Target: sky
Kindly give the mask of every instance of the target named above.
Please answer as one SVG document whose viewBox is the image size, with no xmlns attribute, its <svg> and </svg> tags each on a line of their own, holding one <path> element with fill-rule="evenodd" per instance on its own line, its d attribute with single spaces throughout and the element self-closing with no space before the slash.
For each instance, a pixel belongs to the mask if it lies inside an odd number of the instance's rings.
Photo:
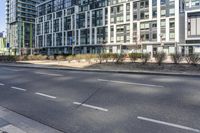
<svg viewBox="0 0 200 133">
<path fill-rule="evenodd" d="M 5 1 L 7 0 L 0 0 L 0 32 L 7 30 L 6 29 L 6 12 L 5 5 L 6 7 L 5 3 L 6 5 Z"/>
</svg>

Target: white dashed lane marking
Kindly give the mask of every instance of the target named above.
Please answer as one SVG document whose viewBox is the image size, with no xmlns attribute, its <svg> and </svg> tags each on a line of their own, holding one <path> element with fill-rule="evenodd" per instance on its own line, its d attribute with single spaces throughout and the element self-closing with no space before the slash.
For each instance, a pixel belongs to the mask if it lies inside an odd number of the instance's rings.
<svg viewBox="0 0 200 133">
<path fill-rule="evenodd" d="M 153 87 L 160 87 L 161 88 L 165 86 L 162 86 L 158 85 L 146 84 L 139 83 L 129 82 L 122 81 L 108 80 L 102 79 L 98 79 L 98 81 L 105 82 L 110 82 L 114 83 L 123 84 L 136 85 L 142 86 Z"/>
<path fill-rule="evenodd" d="M 200 133 L 200 130 L 199 129 L 195 129 L 190 127 L 180 125 L 172 123 L 170 123 L 166 122 L 153 119 L 144 117 L 138 116 L 137 119 L 150 122 L 163 125 L 172 127 L 181 129 L 189 131 L 191 131 L 195 132 Z"/>
<path fill-rule="evenodd" d="M 57 99 L 55 98 L 57 97 L 46 94 L 37 92 L 34 94 L 41 96 L 53 99 Z"/>
<path fill-rule="evenodd" d="M 17 87 L 13 87 L 15 86 L 11 87 L 12 89 L 22 91 L 26 91 L 26 89 L 21 88 Z"/>
<path fill-rule="evenodd" d="M 53 76 L 62 77 L 64 75 L 60 74 L 56 74 L 48 73 L 38 72 L 34 72 L 37 74 L 44 75 Z"/>
<path fill-rule="evenodd" d="M 0 86 L 4 86 L 6 84 L 0 83 Z"/>
<path fill-rule="evenodd" d="M 103 108 L 91 105 L 79 103 L 80 102 L 73 102 L 73 104 L 78 105 L 85 107 L 87 107 L 93 109 L 102 111 L 107 112 L 109 110 L 104 108 Z"/>
<path fill-rule="evenodd" d="M 5 70 L 17 72 L 22 71 L 22 70 L 13 69 L 7 68 L 2 68 Z"/>
</svg>

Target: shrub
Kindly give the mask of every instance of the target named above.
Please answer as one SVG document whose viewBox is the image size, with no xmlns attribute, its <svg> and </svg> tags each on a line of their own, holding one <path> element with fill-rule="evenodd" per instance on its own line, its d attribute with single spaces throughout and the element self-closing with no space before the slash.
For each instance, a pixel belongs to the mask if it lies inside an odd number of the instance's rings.
<svg viewBox="0 0 200 133">
<path fill-rule="evenodd" d="M 181 54 L 177 53 L 173 54 L 171 54 L 171 60 L 172 60 L 174 64 L 179 64 L 182 60 L 183 58 Z"/>
<path fill-rule="evenodd" d="M 57 55 L 59 56 L 56 56 L 56 60 L 60 61 L 64 61 L 66 59 L 65 56 L 61 55 Z"/>
<path fill-rule="evenodd" d="M 118 57 L 118 54 L 117 53 L 113 53 L 109 55 L 111 56 L 110 57 L 114 63 L 117 59 Z"/>
<path fill-rule="evenodd" d="M 108 61 L 109 60 L 111 56 L 110 55 L 112 54 L 108 53 L 103 53 L 102 55 L 103 61 L 104 59 L 107 63 Z"/>
<path fill-rule="evenodd" d="M 66 60 L 70 63 L 73 59 L 74 61 L 74 55 L 70 55 L 66 57 Z"/>
<path fill-rule="evenodd" d="M 188 64 L 191 64 L 191 60 L 190 55 L 186 55 L 185 57 L 185 61 L 186 60 Z"/>
<path fill-rule="evenodd" d="M 91 54 L 92 59 L 97 59 L 97 54 Z"/>
<path fill-rule="evenodd" d="M 98 62 L 98 54 L 93 54 L 92 57 L 92 59 L 96 62 Z"/>
<path fill-rule="evenodd" d="M 33 55 L 31 56 L 30 54 L 30 58 L 32 58 L 32 60 L 46 60 L 48 57 L 45 55 Z"/>
<path fill-rule="evenodd" d="M 116 64 L 123 63 L 124 59 L 125 59 L 125 55 L 123 54 L 118 54 L 116 62 L 115 61 Z"/>
<path fill-rule="evenodd" d="M 13 62 L 17 60 L 17 56 L 0 56 L 0 62 Z"/>
<path fill-rule="evenodd" d="M 98 53 L 97 58 L 99 60 L 99 64 L 101 64 L 103 60 L 103 54 L 102 53 Z"/>
<path fill-rule="evenodd" d="M 163 52 L 159 53 L 158 52 L 155 56 L 155 59 L 158 65 L 161 65 L 164 61 L 166 58 L 166 54 Z"/>
<path fill-rule="evenodd" d="M 35 60 L 34 55 L 28 55 L 27 58 L 29 60 Z"/>
<path fill-rule="evenodd" d="M 139 58 L 141 58 L 141 54 L 139 53 L 130 53 L 128 56 L 132 62 L 134 62 Z"/>
<path fill-rule="evenodd" d="M 200 55 L 198 54 L 193 54 L 192 53 L 191 58 L 192 65 L 197 65 L 200 61 Z"/>
<path fill-rule="evenodd" d="M 74 59 L 78 62 L 82 61 L 80 60 L 83 59 L 83 58 L 81 54 L 78 54 L 74 56 Z"/>
<path fill-rule="evenodd" d="M 86 60 L 88 63 L 91 63 L 91 59 L 93 58 L 92 54 L 84 54 L 82 58 Z"/>
<path fill-rule="evenodd" d="M 48 59 L 51 60 L 55 60 L 55 56 L 48 56 Z"/>
<path fill-rule="evenodd" d="M 43 60 L 47 59 L 47 56 L 39 55 L 29 55 L 21 57 L 24 59 L 22 60 Z"/>
<path fill-rule="evenodd" d="M 39 58 L 42 60 L 47 60 L 48 58 L 48 56 L 47 55 L 43 55 Z"/>
<path fill-rule="evenodd" d="M 24 55 L 16 57 L 19 58 L 16 60 L 20 61 L 23 61 L 28 60 L 28 56 L 27 55 Z"/>
<path fill-rule="evenodd" d="M 186 55 L 185 58 L 188 64 L 197 65 L 200 61 L 200 55 L 198 54 L 188 54 L 190 55 Z"/>
<path fill-rule="evenodd" d="M 145 64 L 149 61 L 150 57 L 151 57 L 149 53 L 143 53 L 142 56 L 142 63 Z"/>
<path fill-rule="evenodd" d="M 12 62 L 15 62 L 17 60 L 17 56 L 8 56 L 9 59 L 8 60 Z"/>
</svg>

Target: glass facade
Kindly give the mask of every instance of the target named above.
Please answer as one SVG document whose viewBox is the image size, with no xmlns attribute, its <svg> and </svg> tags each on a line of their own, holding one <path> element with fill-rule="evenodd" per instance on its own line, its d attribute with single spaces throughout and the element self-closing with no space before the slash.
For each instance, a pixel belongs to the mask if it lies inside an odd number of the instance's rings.
<svg viewBox="0 0 200 133">
<path fill-rule="evenodd" d="M 99 47 L 105 49 L 109 52 L 111 48 L 113 52 L 119 52 L 121 44 L 125 50 L 134 50 L 135 45 L 144 45 L 144 50 L 148 51 L 148 44 L 152 47 L 158 47 L 162 43 L 166 43 L 166 48 L 173 47 L 175 43 L 182 41 L 179 35 L 180 31 L 179 23 L 183 6 L 181 6 L 184 1 L 182 0 L 177 1 L 173 0 L 142 0 L 138 1 L 128 0 L 50 0 L 44 0 L 37 5 L 36 34 L 36 48 L 45 49 L 48 54 L 61 53 L 68 53 L 72 52 L 72 47 L 75 47 L 77 53 L 84 53 L 98 51 Z M 51 41 L 47 40 L 51 37 Z"/>
<path fill-rule="evenodd" d="M 30 53 L 30 49 L 32 48 L 35 43 L 35 25 L 36 9 L 36 5 L 37 1 L 35 0 L 7 0 L 6 6 L 7 10 L 6 8 L 7 14 L 6 12 L 7 18 L 7 43 L 9 43 L 11 47 L 12 51 L 12 54 L 26 54 Z"/>
</svg>

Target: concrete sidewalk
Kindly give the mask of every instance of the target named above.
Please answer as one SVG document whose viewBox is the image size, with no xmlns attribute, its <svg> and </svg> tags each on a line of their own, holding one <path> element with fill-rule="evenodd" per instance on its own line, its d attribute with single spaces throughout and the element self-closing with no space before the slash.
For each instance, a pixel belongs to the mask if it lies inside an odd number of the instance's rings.
<svg viewBox="0 0 200 133">
<path fill-rule="evenodd" d="M 25 117 L 9 110 L 5 108 L 0 106 L 0 133 L 61 133 L 61 132 L 48 126 L 44 125 L 40 123 Z"/>
<path fill-rule="evenodd" d="M 200 73 L 196 73 L 182 72 L 168 72 L 152 71 L 135 70 L 113 70 L 93 69 L 78 68 L 68 67 L 58 66 L 46 65 L 30 64 L 11 63 L 0 63 L 0 66 L 7 67 L 12 67 L 27 68 L 44 69 L 60 70 L 77 71 L 94 72 L 99 72 L 110 73 L 114 73 L 131 74 L 139 74 L 152 75 L 156 75 L 173 76 L 179 76 L 196 77 L 200 77 Z"/>
</svg>

